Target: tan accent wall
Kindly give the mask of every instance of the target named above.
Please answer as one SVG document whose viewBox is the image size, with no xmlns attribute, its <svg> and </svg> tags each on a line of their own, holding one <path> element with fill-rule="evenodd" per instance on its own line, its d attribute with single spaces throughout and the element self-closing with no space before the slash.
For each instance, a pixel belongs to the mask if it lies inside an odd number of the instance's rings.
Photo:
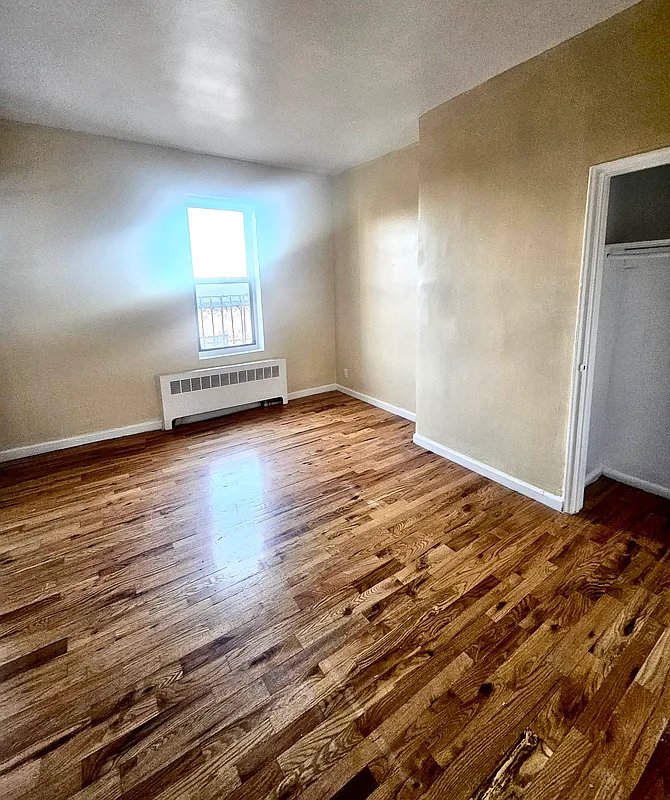
<svg viewBox="0 0 670 800">
<path fill-rule="evenodd" d="M 670 2 L 646 0 L 563 44 L 426 113 L 420 120 L 420 234 L 422 254 L 419 265 L 417 431 L 426 437 L 556 494 L 562 492 L 567 421 L 588 174 L 591 165 L 670 145 Z"/>
<path fill-rule="evenodd" d="M 334 236 L 337 356 L 337 383 L 409 411 L 415 410 L 418 151 L 416 145 L 389 154 L 342 173 L 334 181 Z"/>
<path fill-rule="evenodd" d="M 0 449 L 57 439 L 160 418 L 157 374 L 257 358 L 286 357 L 290 392 L 335 382 L 334 309 L 331 231 L 331 180 L 326 177 L 34 126 L 0 121 Z M 199 361 L 184 199 L 189 194 L 245 199 L 256 206 L 266 352 L 229 359 Z"/>
</svg>

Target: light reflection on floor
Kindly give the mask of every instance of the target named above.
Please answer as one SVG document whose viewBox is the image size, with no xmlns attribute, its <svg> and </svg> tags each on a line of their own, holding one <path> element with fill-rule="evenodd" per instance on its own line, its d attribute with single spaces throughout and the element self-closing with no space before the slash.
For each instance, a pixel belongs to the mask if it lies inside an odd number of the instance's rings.
<svg viewBox="0 0 670 800">
<path fill-rule="evenodd" d="M 212 559 L 218 570 L 225 570 L 226 577 L 238 579 L 254 574 L 260 568 L 265 547 L 266 529 L 263 512 L 265 501 L 265 486 L 263 464 L 257 453 L 251 449 L 217 461 L 213 461 L 208 470 L 208 505 L 205 511 L 212 551 Z"/>
</svg>

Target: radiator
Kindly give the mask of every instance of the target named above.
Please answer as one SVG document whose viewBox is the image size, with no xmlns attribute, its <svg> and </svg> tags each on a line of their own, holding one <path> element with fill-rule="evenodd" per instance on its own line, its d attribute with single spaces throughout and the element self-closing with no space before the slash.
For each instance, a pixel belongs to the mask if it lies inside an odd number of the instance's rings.
<svg viewBox="0 0 670 800">
<path fill-rule="evenodd" d="M 229 408 L 281 397 L 284 403 L 288 403 L 286 368 L 285 359 L 273 359 L 242 364 L 215 367 L 159 376 L 163 411 L 163 429 L 171 429 L 175 419 L 182 417 Z"/>
</svg>

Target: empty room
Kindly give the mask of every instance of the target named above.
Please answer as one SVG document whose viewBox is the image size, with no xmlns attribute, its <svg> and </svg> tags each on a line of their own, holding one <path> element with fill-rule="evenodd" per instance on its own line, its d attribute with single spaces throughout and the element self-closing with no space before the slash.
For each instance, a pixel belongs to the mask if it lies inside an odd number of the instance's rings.
<svg viewBox="0 0 670 800">
<path fill-rule="evenodd" d="M 670 2 L 666 0 L 444 0 L 361 2 L 218 0 L 0 0 L 0 799 L 20 800 L 670 800 Z"/>
</svg>

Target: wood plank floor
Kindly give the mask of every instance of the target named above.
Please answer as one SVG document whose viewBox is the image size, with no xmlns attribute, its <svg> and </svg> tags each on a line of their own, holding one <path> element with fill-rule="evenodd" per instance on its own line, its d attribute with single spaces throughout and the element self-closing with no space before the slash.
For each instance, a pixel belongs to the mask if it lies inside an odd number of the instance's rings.
<svg viewBox="0 0 670 800">
<path fill-rule="evenodd" d="M 670 797 L 670 555 L 670 503 L 603 479 L 589 489 L 584 513 L 565 517 L 412 445 L 411 424 L 340 394 L 334 393 L 184 428 L 172 434 L 152 433 L 18 462 L 0 471 L 0 711 L 0 796 L 5 800 L 187 800 L 293 798 L 308 800 L 466 800 L 576 798 L 653 800 Z"/>
</svg>

